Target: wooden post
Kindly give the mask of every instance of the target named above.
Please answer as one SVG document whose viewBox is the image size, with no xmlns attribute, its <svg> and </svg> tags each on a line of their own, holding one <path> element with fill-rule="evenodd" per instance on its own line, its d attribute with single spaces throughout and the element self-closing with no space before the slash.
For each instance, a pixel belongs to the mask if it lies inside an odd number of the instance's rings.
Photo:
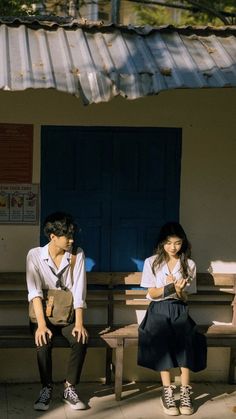
<svg viewBox="0 0 236 419">
<path fill-rule="evenodd" d="M 231 384 L 235 384 L 235 374 L 236 356 L 236 348 L 232 348 L 231 346 L 230 353 L 230 361 L 229 366 L 228 379 L 228 383 Z"/>
<path fill-rule="evenodd" d="M 118 340 L 116 350 L 116 357 L 115 376 L 115 397 L 117 401 L 120 401 L 121 399 L 122 388 L 123 374 L 123 365 L 124 345 L 124 339 L 122 338 L 118 338 Z"/>
<path fill-rule="evenodd" d="M 110 280 L 108 286 L 108 297 L 107 318 L 107 322 L 108 326 L 112 331 L 114 318 L 113 305 L 114 301 L 113 300 L 113 287 L 112 274 L 110 274 Z M 113 368 L 112 359 L 113 351 L 111 347 L 106 348 L 106 377 L 105 382 L 107 385 L 111 384 L 111 376 Z"/>
<path fill-rule="evenodd" d="M 233 311 L 232 320 L 232 325 L 235 326 L 236 326 L 236 279 L 234 274 L 234 292 L 235 296 L 233 301 L 232 302 Z"/>
</svg>

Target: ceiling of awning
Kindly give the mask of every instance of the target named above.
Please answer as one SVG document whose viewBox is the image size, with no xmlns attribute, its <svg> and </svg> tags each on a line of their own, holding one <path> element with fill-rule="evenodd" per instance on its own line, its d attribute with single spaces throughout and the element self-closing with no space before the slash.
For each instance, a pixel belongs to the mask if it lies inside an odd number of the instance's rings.
<svg viewBox="0 0 236 419">
<path fill-rule="evenodd" d="M 188 27 L 176 28 L 172 26 L 157 28 L 146 27 L 140 28 L 116 26 L 74 21 L 67 23 L 58 21 L 22 20 L 18 19 L 8 20 L 1 18 L 0 23 L 0 89 L 7 91 L 21 91 L 29 88 L 38 89 L 46 89 L 51 88 L 80 97 L 84 104 L 98 103 L 111 100 L 115 96 L 120 95 L 128 99 L 135 99 L 149 95 L 155 95 L 162 91 L 170 89 L 189 88 L 209 88 L 236 87 L 236 27 L 213 28 L 209 27 L 200 28 Z"/>
</svg>

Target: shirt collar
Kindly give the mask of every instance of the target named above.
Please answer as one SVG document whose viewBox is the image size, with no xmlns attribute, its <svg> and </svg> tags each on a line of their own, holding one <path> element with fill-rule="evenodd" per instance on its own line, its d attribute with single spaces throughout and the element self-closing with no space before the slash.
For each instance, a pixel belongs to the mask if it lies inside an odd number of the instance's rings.
<svg viewBox="0 0 236 419">
<path fill-rule="evenodd" d="M 40 255 L 43 260 L 47 261 L 48 265 L 55 269 L 55 266 L 50 257 L 49 252 L 49 248 L 48 250 L 49 243 L 47 244 L 41 248 L 41 255 Z M 71 257 L 71 253 L 67 251 L 66 251 L 63 257 L 59 272 L 65 268 L 66 266 L 70 264 Z"/>
<path fill-rule="evenodd" d="M 178 259 L 174 268 L 172 272 L 173 275 L 177 273 L 180 269 L 180 260 Z M 169 275 L 170 274 L 167 263 L 164 263 L 162 267 L 162 271 L 165 275 Z"/>
<path fill-rule="evenodd" d="M 178 259 L 174 268 L 172 272 L 172 274 L 173 274 L 177 273 L 180 269 L 181 264 L 180 266 L 180 260 Z"/>
<path fill-rule="evenodd" d="M 40 255 L 43 260 L 48 260 L 49 258 L 49 252 L 48 247 L 49 243 L 45 245 L 46 246 L 41 247 L 41 250 Z"/>
</svg>

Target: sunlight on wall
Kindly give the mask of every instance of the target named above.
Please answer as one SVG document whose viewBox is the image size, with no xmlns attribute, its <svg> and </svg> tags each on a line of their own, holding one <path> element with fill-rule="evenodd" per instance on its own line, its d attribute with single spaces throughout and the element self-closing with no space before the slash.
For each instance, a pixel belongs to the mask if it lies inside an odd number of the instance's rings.
<svg viewBox="0 0 236 419">
<path fill-rule="evenodd" d="M 136 265 L 136 271 L 137 271 L 141 272 L 143 270 L 144 260 L 140 259 L 131 258 L 132 262 Z"/>
<path fill-rule="evenodd" d="M 86 257 L 85 260 L 86 271 L 88 272 L 92 271 L 94 265 L 95 266 L 96 264 L 95 262 L 92 258 Z"/>
<path fill-rule="evenodd" d="M 215 260 L 217 261 L 211 261 L 209 269 L 208 269 L 210 273 L 232 273 L 232 274 L 236 273 L 236 261 L 229 262 L 225 262 L 220 260 Z"/>
</svg>

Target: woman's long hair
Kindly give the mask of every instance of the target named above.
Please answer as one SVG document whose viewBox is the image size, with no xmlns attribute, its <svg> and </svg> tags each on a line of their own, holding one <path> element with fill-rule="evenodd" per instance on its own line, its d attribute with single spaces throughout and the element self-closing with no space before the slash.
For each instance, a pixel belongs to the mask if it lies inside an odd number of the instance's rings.
<svg viewBox="0 0 236 419">
<path fill-rule="evenodd" d="M 177 222 L 169 222 L 162 226 L 160 231 L 155 252 L 156 256 L 153 262 L 152 266 L 152 270 L 154 275 L 157 268 L 159 268 L 162 263 L 168 261 L 166 253 L 164 249 L 164 245 L 168 239 L 168 238 L 173 237 L 179 237 L 182 241 L 182 245 L 180 251 L 177 253 L 180 259 L 181 267 L 183 278 L 187 278 L 189 276 L 188 269 L 188 264 L 187 260 L 191 257 L 191 246 L 183 229 L 181 225 Z"/>
</svg>

